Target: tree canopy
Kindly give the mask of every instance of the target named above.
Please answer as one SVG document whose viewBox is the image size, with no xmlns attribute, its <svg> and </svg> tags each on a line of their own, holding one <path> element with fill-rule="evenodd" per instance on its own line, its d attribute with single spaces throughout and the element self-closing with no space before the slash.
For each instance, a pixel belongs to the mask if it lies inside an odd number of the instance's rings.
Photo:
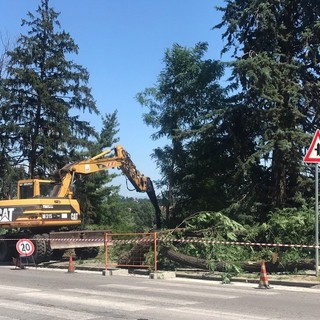
<svg viewBox="0 0 320 320">
<path fill-rule="evenodd" d="M 160 75 L 156 86 L 145 90 L 137 95 L 139 102 L 148 108 L 149 112 L 144 115 L 145 122 L 157 129 L 153 137 L 157 139 L 165 136 L 170 143 L 163 148 L 156 148 L 154 155 L 162 173 L 161 185 L 166 187 L 165 195 L 169 206 L 174 205 L 177 210 L 172 221 L 177 221 L 180 212 L 188 208 L 189 212 L 196 209 L 200 206 L 207 208 L 212 205 L 219 207 L 224 194 L 214 193 L 218 191 L 216 187 L 218 167 L 212 164 L 220 162 L 219 155 L 213 151 L 217 147 L 218 139 L 218 125 L 224 112 L 226 91 L 217 83 L 223 74 L 223 68 L 220 62 L 203 58 L 207 50 L 207 43 L 199 43 L 193 48 L 186 48 L 174 43 L 172 49 L 166 50 L 164 60 L 164 68 Z M 208 193 L 215 194 L 209 202 Z"/>
<path fill-rule="evenodd" d="M 248 124 L 251 128 L 255 128 L 255 123 L 259 124 L 254 133 L 252 141 L 255 145 L 254 151 L 248 160 L 255 158 L 262 162 L 267 174 L 262 182 L 267 187 L 266 202 L 270 209 L 301 206 L 307 193 L 305 193 L 305 171 L 302 163 L 304 148 L 308 145 L 310 134 L 314 132 L 319 122 L 319 104 L 318 100 L 319 88 L 319 25 L 320 3 L 313 1 L 297 1 L 293 0 L 277 1 L 248 1 L 236 0 L 228 2 L 226 6 L 218 8 L 223 12 L 222 22 L 216 28 L 225 27 L 223 37 L 227 41 L 222 53 L 233 48 L 232 78 L 233 84 L 239 88 L 238 100 L 245 110 L 249 110 L 251 120 Z"/>
<path fill-rule="evenodd" d="M 138 94 L 138 101 L 149 109 L 144 118 L 145 122 L 155 128 L 154 139 L 166 137 L 170 143 L 164 147 L 154 150 L 154 156 L 162 173 L 162 185 L 167 187 L 165 197 L 173 208 L 172 212 L 179 222 L 193 211 L 207 210 L 223 212 L 245 223 L 264 222 L 268 220 L 270 212 L 288 208 L 302 208 L 309 203 L 313 195 L 309 169 L 302 161 L 305 148 L 310 144 L 310 136 L 315 130 L 319 121 L 319 29 L 320 3 L 311 0 L 302 2 L 294 0 L 276 1 L 258 0 L 230 0 L 217 9 L 223 12 L 222 22 L 213 27 L 223 29 L 222 37 L 226 42 L 221 54 L 231 51 L 231 62 L 225 63 L 204 58 L 208 44 L 200 43 L 191 48 L 185 48 L 175 44 L 165 52 L 163 69 L 155 86 Z M 231 75 L 225 88 L 220 84 L 224 68 L 230 69 Z"/>
</svg>

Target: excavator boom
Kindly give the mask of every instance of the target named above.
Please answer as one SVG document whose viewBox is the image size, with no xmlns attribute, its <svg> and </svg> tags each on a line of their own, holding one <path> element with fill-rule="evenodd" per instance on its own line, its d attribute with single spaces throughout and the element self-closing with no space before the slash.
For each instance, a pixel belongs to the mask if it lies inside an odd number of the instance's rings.
<svg viewBox="0 0 320 320">
<path fill-rule="evenodd" d="M 83 174 L 85 175 L 114 168 L 120 169 L 134 187 L 137 192 L 146 192 L 155 210 L 157 228 L 161 229 L 161 212 L 152 182 L 150 178 L 143 175 L 136 167 L 127 151 L 126 152 L 122 146 L 118 145 L 113 148 L 109 149 L 91 158 L 87 159 L 67 165 L 58 171 L 58 175 L 56 175 L 56 179 L 61 181 L 60 187 L 56 191 L 56 196 L 61 197 L 66 197 L 72 194 L 71 189 L 70 189 L 73 182 L 73 178 L 75 174 Z"/>
</svg>

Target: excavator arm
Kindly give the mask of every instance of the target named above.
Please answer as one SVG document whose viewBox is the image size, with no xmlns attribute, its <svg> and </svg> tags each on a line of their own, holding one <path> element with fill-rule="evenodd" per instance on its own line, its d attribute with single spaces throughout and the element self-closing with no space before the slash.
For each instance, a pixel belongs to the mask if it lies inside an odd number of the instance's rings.
<svg viewBox="0 0 320 320">
<path fill-rule="evenodd" d="M 113 148 L 105 150 L 105 151 L 91 158 L 70 164 L 65 166 L 57 172 L 55 176 L 56 180 L 60 181 L 59 186 L 56 188 L 54 196 L 61 197 L 72 197 L 71 185 L 72 186 L 75 174 L 85 174 L 85 175 L 114 168 L 120 169 L 134 187 L 137 192 L 146 192 L 155 210 L 157 228 L 161 229 L 161 212 L 152 182 L 150 178 L 145 176 L 138 171 L 129 154 L 124 149 L 122 146 L 118 145 Z"/>
</svg>

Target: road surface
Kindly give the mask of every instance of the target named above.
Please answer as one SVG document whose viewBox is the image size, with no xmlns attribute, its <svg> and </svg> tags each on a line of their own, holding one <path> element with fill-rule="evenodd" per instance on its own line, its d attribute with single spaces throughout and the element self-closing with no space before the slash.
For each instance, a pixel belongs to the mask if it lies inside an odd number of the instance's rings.
<svg viewBox="0 0 320 320">
<path fill-rule="evenodd" d="M 184 279 L 177 279 L 155 280 L 140 276 L 104 276 L 100 273 L 88 273 L 77 271 L 73 273 L 68 273 L 64 270 L 57 271 L 38 269 L 16 270 L 12 267 L 2 266 L 0 270 L 0 320 L 28 320 L 58 319 L 97 320 L 107 319 L 154 320 L 196 320 L 218 319 L 223 320 L 250 320 L 299 319 L 308 320 L 319 319 L 320 313 L 320 288 L 314 288 L 308 289 L 288 287 L 275 287 L 271 289 L 259 289 L 253 284 L 239 284 L 223 285 L 218 282 Z"/>
</svg>

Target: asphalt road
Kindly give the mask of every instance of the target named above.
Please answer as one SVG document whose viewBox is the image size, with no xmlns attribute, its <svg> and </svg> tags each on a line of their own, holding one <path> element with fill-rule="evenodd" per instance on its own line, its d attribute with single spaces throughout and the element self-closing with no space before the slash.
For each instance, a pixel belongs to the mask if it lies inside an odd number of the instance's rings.
<svg viewBox="0 0 320 320">
<path fill-rule="evenodd" d="M 0 320 L 25 320 L 62 319 L 93 320 L 97 319 L 164 320 L 173 319 L 178 320 L 211 319 L 234 320 L 301 319 L 306 320 L 319 319 L 320 313 L 320 288 L 274 287 L 270 289 L 257 289 L 257 285 L 249 284 L 239 284 L 223 285 L 219 282 L 184 279 L 177 279 L 156 280 L 145 277 L 129 275 L 125 276 L 104 276 L 100 273 L 77 272 L 69 273 L 64 270 L 48 270 L 38 269 L 16 270 L 8 266 L 1 266 L 0 271 Z"/>
</svg>

